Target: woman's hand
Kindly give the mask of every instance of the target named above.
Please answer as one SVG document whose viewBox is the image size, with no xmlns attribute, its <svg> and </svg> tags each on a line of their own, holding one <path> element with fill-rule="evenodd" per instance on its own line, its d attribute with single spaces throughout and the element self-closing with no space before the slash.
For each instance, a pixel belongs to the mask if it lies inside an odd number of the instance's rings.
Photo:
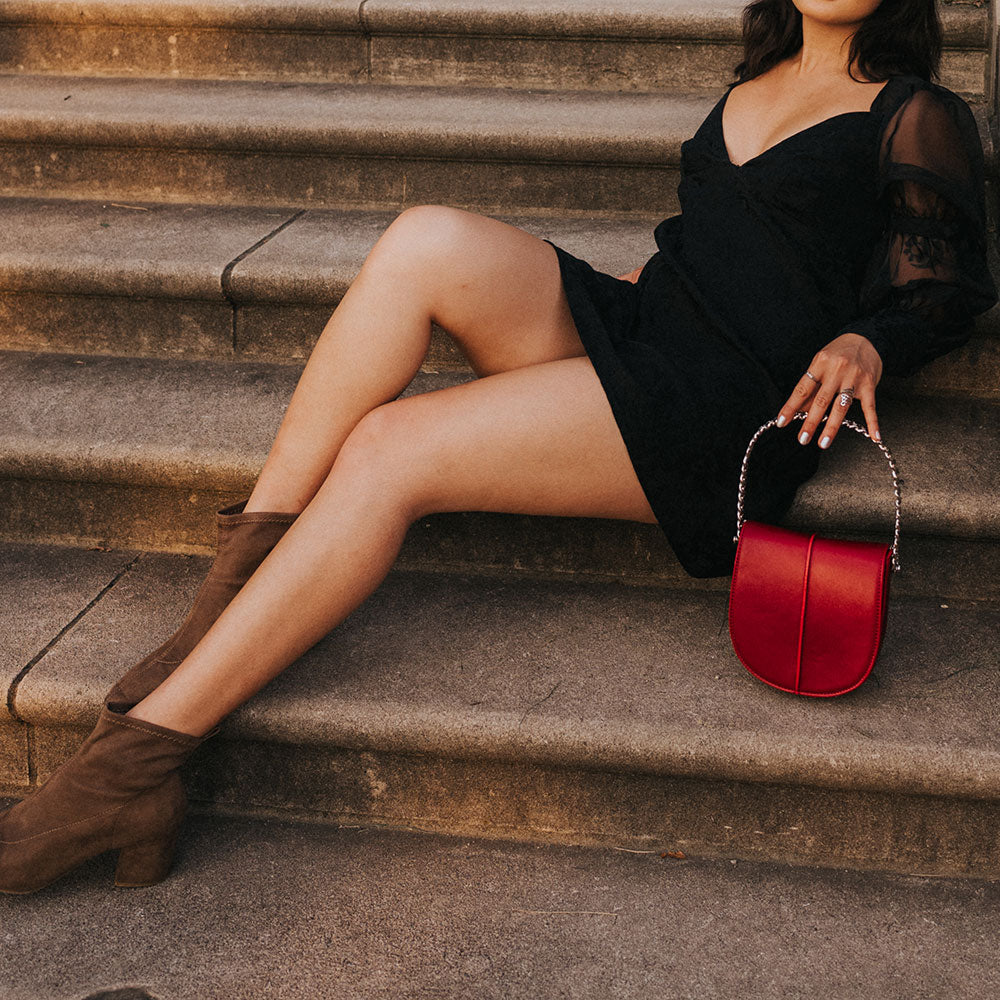
<svg viewBox="0 0 1000 1000">
<path fill-rule="evenodd" d="M 628 274 L 617 276 L 619 280 L 623 280 L 636 283 L 644 267 L 640 266 Z"/>
<path fill-rule="evenodd" d="M 859 334 L 847 333 L 836 338 L 814 356 L 807 373 L 803 375 L 777 417 L 777 426 L 784 426 L 799 410 L 808 413 L 798 440 L 804 445 L 811 440 L 824 415 L 829 412 L 819 446 L 825 449 L 832 443 L 851 404 L 855 398 L 861 402 L 869 435 L 876 441 L 881 441 L 875 405 L 875 389 L 882 375 L 882 361 L 871 342 Z"/>
</svg>

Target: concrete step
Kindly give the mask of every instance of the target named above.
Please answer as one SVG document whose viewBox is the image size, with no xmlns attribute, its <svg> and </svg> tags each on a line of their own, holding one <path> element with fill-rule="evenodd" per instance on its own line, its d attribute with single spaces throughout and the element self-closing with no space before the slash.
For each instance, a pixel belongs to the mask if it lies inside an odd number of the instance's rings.
<svg viewBox="0 0 1000 1000">
<path fill-rule="evenodd" d="M 282 362 L 304 360 L 336 305 L 357 274 L 367 254 L 397 213 L 338 210 L 282 210 L 259 208 L 12 198 L 0 201 L 7 237 L 0 251 L 0 347 L 187 358 L 248 358 Z M 656 250 L 652 235 L 657 219 L 631 220 L 497 216 L 504 220 L 555 242 L 612 274 L 626 273 L 647 260 Z M 430 369 L 467 368 L 450 340 L 437 330 L 427 362 Z"/>
<path fill-rule="evenodd" d="M 996 746 L 1000 676 L 994 668 L 998 604 L 897 598 L 874 678 L 850 696 L 821 702 L 778 693 L 749 677 L 733 655 L 726 628 L 726 594 L 551 581 L 491 580 L 458 575 L 395 572 L 347 621 L 233 715 L 191 763 L 189 787 L 204 808 L 527 840 L 680 851 L 692 857 L 746 858 L 947 875 L 995 876 L 1000 867 L 1000 758 Z M 159 554 L 91 552 L 17 545 L 4 547 L 0 583 L 8 621 L 1 679 L 13 716 L 1 725 L 10 792 L 44 780 L 93 725 L 104 690 L 180 620 L 206 568 L 205 560 Z"/>
<path fill-rule="evenodd" d="M 532 0 L 531 5 L 508 0 L 322 0 L 245 4 L 230 0 L 167 0 L 153 4 L 122 0 L 97 0 L 86 5 L 48 0 L 15 0 L 0 8 L 0 71 L 55 74 L 247 79 L 293 82 L 360 82 L 618 91 L 716 90 L 741 59 L 740 12 L 744 4 L 735 0 L 644 0 L 621 7 L 602 0 Z M 941 4 L 945 32 L 944 83 L 972 98 L 983 95 L 988 49 L 988 4 Z"/>
<path fill-rule="evenodd" d="M 489 209 L 567 214 L 666 215 L 675 212 L 680 144 L 702 123 L 718 95 L 585 93 L 327 84 L 272 84 L 229 81 L 135 80 L 0 75 L 0 194 L 277 206 L 397 208 L 433 201 Z"/>
<path fill-rule="evenodd" d="M 297 379 L 296 367 L 244 362 L 182 361 L 10 352 L 0 354 L 0 495 L 3 538 L 204 553 L 214 544 L 214 508 L 245 496 L 258 474 Z M 997 461 L 998 406 L 981 401 L 885 398 L 880 405 L 881 427 L 904 476 L 903 569 L 894 585 L 902 592 L 986 597 L 1000 594 L 994 565 L 1000 550 L 1000 511 L 994 501 L 1000 487 Z M 688 584 L 657 526 L 613 522 L 467 514 L 429 517 L 412 528 L 404 556 L 406 565 L 437 569 Z M 891 530 L 890 476 L 880 453 L 857 435 L 844 433 L 824 460 L 823 471 L 802 488 L 788 523 L 886 538 Z M 415 379 L 408 392 L 432 391 L 464 380 L 462 373 L 422 374 Z M 858 488 L 859 483 L 884 485 L 884 492 Z"/>
<path fill-rule="evenodd" d="M 364 258 L 397 213 L 342 210 L 283 210 L 260 208 L 10 198 L 0 202 L 6 238 L 0 253 L 0 344 L 1 348 L 178 358 L 248 359 L 287 362 L 304 361 L 329 317 L 360 268 Z M 655 253 L 652 231 L 657 220 L 577 219 L 497 216 L 540 237 L 546 237 L 609 274 L 625 274 Z M 908 380 L 885 380 L 882 391 L 900 395 L 951 395 L 1000 401 L 1000 305 L 978 320 L 976 335 L 965 349 L 948 355 Z M 427 371 L 468 370 L 452 341 L 437 329 L 425 366 Z"/>
<path fill-rule="evenodd" d="M 111 892 L 111 855 L 96 860 L 47 891 L 25 898 L 0 897 L 7 933 L 0 964 L 8 1000 L 78 1000 L 85 996 L 132 1000 L 147 996 L 176 1000 L 342 997 L 364 1000 L 474 996 L 479 1000 L 524 1000 L 560 996 L 581 1000 L 754 996 L 758 1000 L 904 1000 L 995 995 L 998 887 L 992 882 L 779 867 L 771 864 L 696 861 L 611 850 L 531 845 L 350 828 L 333 829 L 289 823 L 193 817 L 185 829 L 180 857 L 168 881 L 141 891 Z"/>
</svg>

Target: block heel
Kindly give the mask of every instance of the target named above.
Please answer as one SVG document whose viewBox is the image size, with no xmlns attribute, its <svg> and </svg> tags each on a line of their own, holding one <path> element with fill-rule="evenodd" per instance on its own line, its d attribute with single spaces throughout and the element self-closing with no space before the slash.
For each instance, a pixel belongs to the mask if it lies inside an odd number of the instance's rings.
<svg viewBox="0 0 1000 1000">
<path fill-rule="evenodd" d="M 77 752 L 52 773 L 45 783 L 20 802 L 0 812 L 0 892 L 26 893 L 45 887 L 86 860 L 109 851 L 119 851 L 114 883 L 121 886 L 152 885 L 166 877 L 171 867 L 175 843 L 183 822 L 187 802 L 179 769 L 195 749 L 218 731 L 218 727 L 198 738 L 103 707 L 96 726 Z"/>
<path fill-rule="evenodd" d="M 133 845 L 120 849 L 115 874 L 115 885 L 119 887 L 139 887 L 153 885 L 165 879 L 172 867 L 177 839 L 176 833 L 166 838 Z"/>
</svg>

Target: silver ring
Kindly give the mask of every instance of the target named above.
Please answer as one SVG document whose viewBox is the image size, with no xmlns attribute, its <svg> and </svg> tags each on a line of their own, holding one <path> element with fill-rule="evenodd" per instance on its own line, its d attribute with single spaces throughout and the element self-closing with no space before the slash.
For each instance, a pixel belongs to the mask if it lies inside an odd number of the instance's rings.
<svg viewBox="0 0 1000 1000">
<path fill-rule="evenodd" d="M 841 406 L 846 408 L 850 406 L 855 392 L 854 387 L 849 387 L 846 389 L 842 390 L 839 401 Z"/>
<path fill-rule="evenodd" d="M 809 371 L 805 371 L 805 376 L 809 378 L 815 382 L 820 383 L 820 380 Z"/>
</svg>

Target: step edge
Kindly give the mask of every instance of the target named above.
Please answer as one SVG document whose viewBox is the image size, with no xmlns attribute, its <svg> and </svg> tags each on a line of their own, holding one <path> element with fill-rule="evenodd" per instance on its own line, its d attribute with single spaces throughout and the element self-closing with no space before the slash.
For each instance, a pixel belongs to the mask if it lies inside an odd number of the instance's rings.
<svg viewBox="0 0 1000 1000">
<path fill-rule="evenodd" d="M 799 786 L 834 790 L 991 801 L 1000 801 L 1000 751 L 947 748 L 890 742 L 876 747 L 861 741 L 796 742 L 788 739 L 761 741 L 759 733 L 726 731 L 723 746 L 700 730 L 659 730 L 647 724 L 614 724 L 604 720 L 569 720 L 537 715 L 526 727 L 517 713 L 498 712 L 479 715 L 402 705 L 402 721 L 386 722 L 387 708 L 400 708 L 384 701 L 329 700 L 323 702 L 323 726 L 303 727 L 302 714 L 288 708 L 271 709 L 268 722 L 254 718 L 254 706 L 244 715 L 238 712 L 223 722 L 218 739 L 318 748 L 343 749 L 372 753 L 430 756 L 444 760 L 496 761 L 502 763 L 764 785 Z M 36 704 L 18 710 L 23 722 L 37 728 L 84 729 L 93 723 L 98 706 L 80 699 L 75 688 L 54 708 Z"/>
<path fill-rule="evenodd" d="M 144 6 L 126 2 L 89 3 L 83 26 L 230 29 L 268 33 L 288 32 L 357 35 L 371 37 L 425 34 L 431 17 L 431 35 L 627 41 L 677 41 L 732 43 L 741 41 L 740 12 L 730 4 L 706 13 L 704 4 L 681 3 L 658 10 L 621 12 L 609 29 L 607 12 L 594 12 L 583 5 L 576 11 L 566 2 L 551 10 L 512 10 L 499 12 L 470 3 L 461 8 L 447 7 L 435 12 L 433 3 L 397 5 L 370 0 L 360 15 L 357 4 L 299 3 L 215 4 L 207 11 L 198 4 L 169 2 Z M 0 8 L 0 25 L 33 26 L 81 26 L 79 5 L 38 0 L 13 0 Z M 984 48 L 988 45 L 988 8 L 939 5 L 947 47 Z"/>
</svg>

